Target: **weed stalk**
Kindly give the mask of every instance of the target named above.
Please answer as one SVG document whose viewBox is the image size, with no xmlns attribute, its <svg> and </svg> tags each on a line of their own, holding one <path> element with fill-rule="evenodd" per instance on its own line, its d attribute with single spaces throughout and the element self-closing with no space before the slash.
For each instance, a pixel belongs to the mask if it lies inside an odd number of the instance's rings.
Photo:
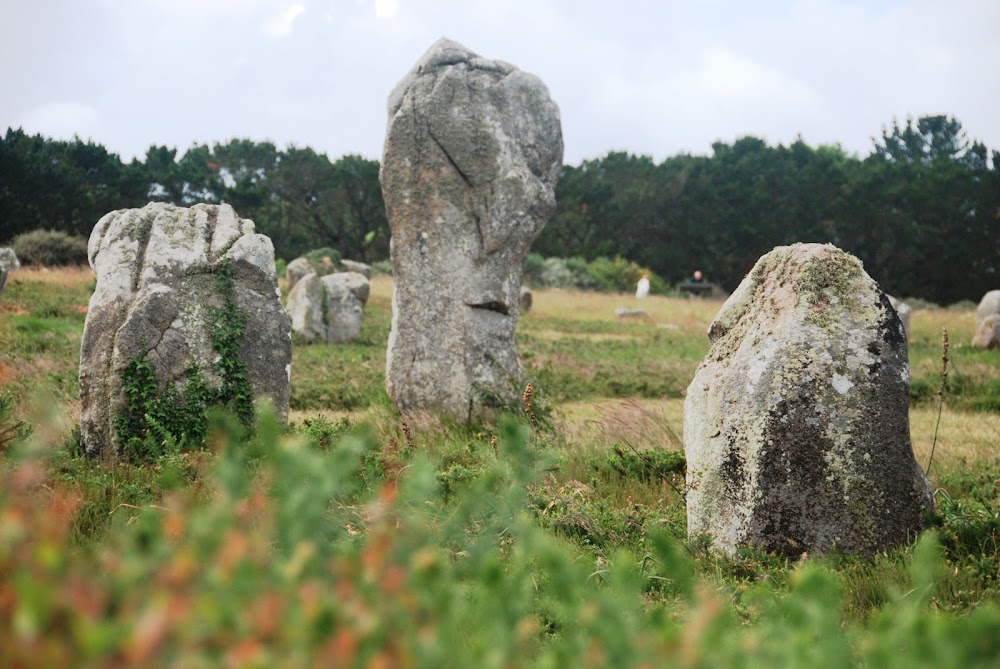
<svg viewBox="0 0 1000 669">
<path fill-rule="evenodd" d="M 925 470 L 925 476 L 929 476 L 934 456 L 943 407 L 948 371 L 948 364 L 949 360 L 948 355 L 949 342 L 947 329 L 946 327 L 942 329 L 941 351 L 942 349 L 940 381 L 937 393 L 938 399 L 938 410 L 932 444 L 927 466 Z"/>
</svg>

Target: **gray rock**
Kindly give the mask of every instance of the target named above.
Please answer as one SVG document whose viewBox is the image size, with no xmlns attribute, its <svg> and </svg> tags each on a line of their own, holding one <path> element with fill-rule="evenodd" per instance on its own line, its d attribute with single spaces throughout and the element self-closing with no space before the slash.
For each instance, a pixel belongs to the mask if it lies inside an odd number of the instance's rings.
<svg viewBox="0 0 1000 669">
<path fill-rule="evenodd" d="M 892 296 L 887 294 L 887 297 L 891 305 L 896 311 L 903 325 L 905 333 L 908 339 L 910 326 L 910 322 L 912 311 L 911 307 L 905 303 Z"/>
<path fill-rule="evenodd" d="M 644 310 L 632 308 L 616 308 L 615 311 L 616 317 L 620 319 L 646 319 L 648 316 Z"/>
<path fill-rule="evenodd" d="M 118 210 L 105 215 L 95 226 L 89 241 L 89 262 L 98 279 L 89 306 L 82 342 L 80 371 L 82 440 L 88 454 L 115 452 L 121 447 L 116 422 L 126 409 L 122 374 L 131 362 L 144 356 L 152 366 L 161 393 L 172 387 L 183 397 L 189 369 L 196 369 L 204 378 L 207 389 L 218 390 L 224 382 L 216 363 L 221 357 L 212 342 L 212 331 L 228 298 L 248 319 L 237 358 L 245 364 L 253 394 L 270 398 L 281 417 L 287 416 L 291 357 L 290 324 L 280 302 L 272 243 L 265 235 L 255 234 L 253 221 L 240 219 L 231 207 L 200 204 L 187 208 L 152 202 L 143 208 Z M 227 289 L 218 272 L 228 265 L 234 286 Z"/>
<path fill-rule="evenodd" d="M 8 274 L 8 270 L 4 269 L 0 269 L 0 293 L 2 293 L 5 286 L 5 284 Z"/>
<path fill-rule="evenodd" d="M 289 294 L 287 308 L 294 331 L 298 333 L 307 341 L 345 342 L 357 337 L 361 329 L 364 305 L 368 300 L 370 283 L 361 273 L 345 272 L 319 276 L 312 272 L 300 280 Z"/>
<path fill-rule="evenodd" d="M 750 544 L 783 554 L 820 553 L 835 550 L 864 555 L 911 540 L 921 530 L 932 500 L 928 483 L 914 458 L 909 438 L 907 346 L 902 324 L 886 297 L 855 258 L 831 245 L 798 244 L 776 249 L 762 257 L 718 313 L 708 332 L 713 345 L 688 388 L 684 413 L 684 437 L 690 489 L 687 499 L 689 536 L 709 532 L 715 547 L 732 555 L 738 546 Z"/>
<path fill-rule="evenodd" d="M 21 265 L 13 249 L 8 247 L 0 247 L 0 270 L 12 271 L 20 269 Z"/>
<path fill-rule="evenodd" d="M 526 287 L 522 287 L 520 293 L 519 301 L 520 305 L 520 313 L 529 313 L 533 305 L 533 294 L 531 290 Z"/>
<path fill-rule="evenodd" d="M 443 39 L 434 44 L 390 94 L 388 107 L 389 119 L 380 179 L 392 233 L 391 252 L 394 269 L 393 319 L 387 355 L 387 390 L 397 409 L 429 409 L 463 420 L 493 417 L 498 406 L 518 401 L 523 371 L 514 345 L 524 255 L 555 208 L 554 188 L 562 165 L 562 136 L 558 109 L 541 80 L 508 64 L 482 58 L 456 43 Z"/>
<path fill-rule="evenodd" d="M 356 261 L 343 259 L 340 263 L 347 271 L 359 273 L 371 280 L 372 272 L 372 267 L 368 264 Z"/>
<path fill-rule="evenodd" d="M 286 279 L 290 290 L 304 277 L 309 274 L 315 272 L 308 260 L 303 257 L 299 257 L 291 261 L 286 268 Z"/>
<path fill-rule="evenodd" d="M 977 307 L 976 316 L 976 331 L 972 343 L 974 347 L 990 349 L 1000 348 L 1000 290 L 993 290 L 986 293 Z"/>
</svg>

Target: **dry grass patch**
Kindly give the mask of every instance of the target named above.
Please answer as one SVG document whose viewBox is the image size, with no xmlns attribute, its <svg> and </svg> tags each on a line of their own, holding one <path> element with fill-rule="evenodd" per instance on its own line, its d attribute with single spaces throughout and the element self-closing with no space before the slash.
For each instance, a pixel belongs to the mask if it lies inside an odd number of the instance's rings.
<svg viewBox="0 0 1000 669">
<path fill-rule="evenodd" d="M 531 336 L 546 340 L 579 339 L 584 339 L 592 341 L 623 341 L 636 339 L 641 336 L 637 333 L 569 333 L 564 331 L 549 329 L 542 330 L 532 330 Z"/>
<path fill-rule="evenodd" d="M 88 265 L 50 268 L 24 267 L 11 273 L 7 280 L 12 281 L 34 282 L 65 287 L 91 283 L 95 281 L 95 275 Z"/>
<path fill-rule="evenodd" d="M 556 407 L 560 417 L 557 428 L 569 445 L 583 449 L 606 450 L 615 444 L 629 444 L 637 449 L 653 448 L 683 449 L 683 399 L 628 399 L 624 400 L 607 400 L 596 402 L 567 402 Z"/>
<path fill-rule="evenodd" d="M 658 296 L 652 296 L 639 300 L 632 295 L 622 293 L 612 294 L 570 290 L 553 289 L 534 291 L 532 311 L 524 317 L 530 320 L 538 320 L 547 317 L 561 318 L 582 321 L 608 321 L 623 322 L 616 318 L 615 310 L 619 308 L 642 309 L 653 323 L 675 325 L 682 330 L 703 333 L 722 305 L 721 301 Z"/>
<path fill-rule="evenodd" d="M 923 344 L 938 345 L 941 339 L 942 327 L 948 329 L 952 346 L 968 346 L 975 333 L 975 310 L 939 309 L 915 309 L 911 315 L 910 344 Z"/>
<path fill-rule="evenodd" d="M 1000 442 L 1000 415 L 980 412 L 973 413 L 949 410 L 946 406 L 942 412 L 934 458 L 934 471 L 964 466 L 970 463 L 989 460 L 997 455 Z M 931 449 L 938 412 L 936 407 L 927 406 L 910 409 L 911 437 L 916 458 L 921 467 L 926 467 Z"/>
</svg>

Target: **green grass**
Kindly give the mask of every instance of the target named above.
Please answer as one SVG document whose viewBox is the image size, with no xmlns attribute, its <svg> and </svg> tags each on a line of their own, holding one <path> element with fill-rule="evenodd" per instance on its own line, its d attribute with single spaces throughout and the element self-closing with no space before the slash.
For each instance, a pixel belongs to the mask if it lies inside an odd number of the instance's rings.
<svg viewBox="0 0 1000 669">
<path fill-rule="evenodd" d="M 347 664 L 400 664 L 404 654 L 420 666 L 522 664 L 624 666 L 632 662 L 686 666 L 816 666 L 890 666 L 900 648 L 922 648 L 912 666 L 991 666 L 1000 632 L 1000 492 L 1000 460 L 992 450 L 999 439 L 1000 360 L 996 352 L 971 350 L 969 312 L 916 311 L 910 349 L 913 438 L 918 458 L 926 459 L 934 426 L 942 325 L 952 333 L 951 371 L 932 480 L 937 492 L 936 543 L 902 548 L 866 560 L 838 555 L 783 558 L 748 549 L 729 560 L 687 539 L 680 413 L 684 389 L 710 345 L 704 333 L 720 304 L 653 297 L 643 302 L 647 321 L 615 321 L 615 306 L 636 306 L 632 297 L 536 290 L 534 309 L 518 325 L 518 347 L 536 388 L 540 424 L 526 432 L 522 410 L 519 425 L 463 425 L 416 413 L 404 421 L 392 411 L 384 387 L 385 347 L 391 320 L 388 278 L 375 279 L 360 338 L 343 345 L 294 343 L 290 426 L 283 432 L 268 424 L 248 443 L 236 444 L 236 428 L 218 422 L 208 451 L 168 454 L 148 463 L 103 463 L 84 459 L 72 430 L 42 418 L 33 399 L 47 392 L 47 408 L 75 418 L 79 345 L 92 278 L 84 271 L 14 273 L 0 301 L 0 394 L 14 398 L 0 414 L 0 431 L 24 419 L 33 424 L 32 456 L 0 456 L 0 520 L 25 531 L 0 530 L 0 566 L 22 580 L 0 579 L 0 614 L 18 625 L 0 624 L 0 647 L 25 648 L 23 630 L 37 629 L 72 646 L 51 645 L 102 665 L 148 663 L 132 625 L 169 591 L 190 604 L 190 622 L 172 621 L 170 635 L 149 647 L 167 649 L 161 664 L 271 666 L 274 655 L 240 663 L 225 655 L 248 639 L 293 654 L 337 637 Z M 101 574 L 93 601 L 112 598 L 84 620 L 36 580 L 45 577 L 68 593 L 94 588 L 92 574 Z M 286 613 L 268 628 L 254 612 L 258 599 Z M 12 601 L 36 602 L 30 612 L 3 609 Z"/>
</svg>

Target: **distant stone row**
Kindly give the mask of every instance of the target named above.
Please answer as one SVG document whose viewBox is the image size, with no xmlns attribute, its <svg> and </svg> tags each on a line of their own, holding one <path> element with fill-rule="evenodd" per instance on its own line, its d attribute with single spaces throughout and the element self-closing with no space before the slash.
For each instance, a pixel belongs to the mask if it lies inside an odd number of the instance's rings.
<svg viewBox="0 0 1000 669">
<path fill-rule="evenodd" d="M 830 245 L 798 244 L 765 254 L 725 303 L 708 331 L 713 345 L 687 390 L 684 437 L 688 466 L 688 525 L 691 535 L 707 533 L 717 548 L 731 553 L 747 543 L 780 553 L 842 551 L 866 554 L 906 541 L 921 529 L 932 502 L 927 480 L 913 458 L 908 427 L 908 368 L 906 334 L 898 313 L 856 258 Z M 519 399 L 523 372 L 514 344 L 524 255 L 554 209 L 554 187 L 563 161 L 559 112 L 541 81 L 503 62 L 484 59 L 444 39 L 431 48 L 391 93 L 381 183 L 391 229 L 394 289 L 386 365 L 386 390 L 398 411 L 428 410 L 463 420 L 487 419 Z M 290 292 L 286 309 L 281 303 L 271 242 L 228 206 L 150 204 L 143 208 L 111 212 L 100 220 L 90 237 L 89 258 L 98 280 L 88 313 L 81 354 L 82 439 L 88 454 L 111 454 L 122 447 L 123 433 L 143 424 L 135 408 L 159 392 L 158 420 L 170 420 L 198 396 L 237 402 L 249 396 L 266 396 L 284 417 L 288 409 L 293 327 L 307 340 L 343 341 L 357 334 L 370 287 L 364 271 L 331 272 L 294 261 L 289 267 Z M 1000 291 L 991 291 L 978 308 L 977 346 L 1000 347 Z"/>
</svg>

